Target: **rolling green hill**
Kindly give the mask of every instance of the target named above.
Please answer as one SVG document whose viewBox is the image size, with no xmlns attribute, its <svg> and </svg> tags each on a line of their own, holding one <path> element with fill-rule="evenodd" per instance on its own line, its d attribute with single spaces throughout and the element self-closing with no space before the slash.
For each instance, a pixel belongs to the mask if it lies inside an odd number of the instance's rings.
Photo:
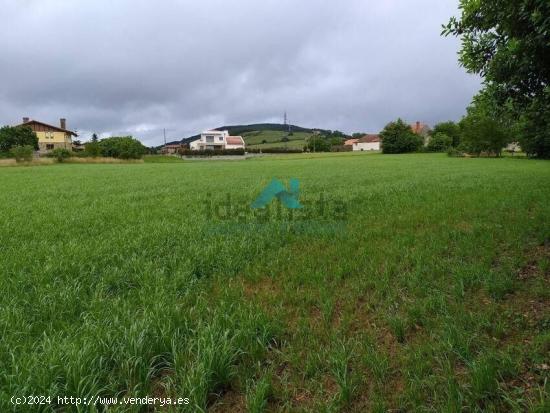
<svg viewBox="0 0 550 413">
<path fill-rule="evenodd" d="M 286 131 L 263 130 L 262 131 L 244 132 L 242 135 L 248 147 L 262 148 L 269 147 L 301 147 L 306 144 L 306 140 L 314 133 L 306 132 L 292 132 L 292 135 L 288 136 Z M 284 141 L 282 140 L 287 137 L 289 141 Z"/>
<path fill-rule="evenodd" d="M 223 126 L 214 129 L 216 130 L 228 130 L 231 135 L 238 135 L 242 136 L 249 147 L 261 148 L 270 147 L 301 147 L 305 144 L 307 139 L 316 131 L 324 134 L 329 132 L 328 130 L 313 128 L 306 128 L 294 125 L 290 125 L 292 135 L 288 136 L 289 142 L 283 142 L 283 138 L 287 136 L 289 125 L 269 123 L 263 123 L 261 124 Z M 188 143 L 199 138 L 201 135 L 195 135 L 188 138 L 182 139 L 180 143 Z"/>
</svg>

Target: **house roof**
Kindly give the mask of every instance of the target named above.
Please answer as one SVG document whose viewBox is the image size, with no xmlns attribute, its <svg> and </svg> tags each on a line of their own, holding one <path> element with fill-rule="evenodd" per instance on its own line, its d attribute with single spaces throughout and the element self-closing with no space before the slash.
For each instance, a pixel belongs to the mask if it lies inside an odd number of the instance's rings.
<svg viewBox="0 0 550 413">
<path fill-rule="evenodd" d="M 165 148 L 178 148 L 182 146 L 182 144 L 168 144 L 163 147 Z"/>
<path fill-rule="evenodd" d="M 221 134 L 228 133 L 228 131 L 226 130 L 206 129 L 208 130 L 203 131 L 202 134 Z"/>
<path fill-rule="evenodd" d="M 242 137 L 240 136 L 228 136 L 226 139 L 226 143 L 230 145 L 244 145 L 244 142 Z"/>
<path fill-rule="evenodd" d="M 31 120 L 16 126 L 25 126 L 23 125 L 29 126 L 32 124 L 38 124 L 57 131 L 68 133 L 74 136 L 78 136 L 75 132 L 65 129 L 42 122 L 35 120 Z"/>
<path fill-rule="evenodd" d="M 417 134 L 428 131 L 429 130 L 429 126 L 427 124 L 419 122 L 417 122 L 415 123 L 410 125 L 413 132 Z"/>
<path fill-rule="evenodd" d="M 353 139 L 349 139 L 344 142 L 344 145 L 352 145 L 358 142 L 359 140 L 360 139 L 355 139 L 355 138 Z"/>
<path fill-rule="evenodd" d="M 366 134 L 368 135 L 364 135 L 362 138 L 358 139 L 358 143 L 366 143 L 381 142 L 381 139 L 379 135 L 373 134 Z"/>
</svg>

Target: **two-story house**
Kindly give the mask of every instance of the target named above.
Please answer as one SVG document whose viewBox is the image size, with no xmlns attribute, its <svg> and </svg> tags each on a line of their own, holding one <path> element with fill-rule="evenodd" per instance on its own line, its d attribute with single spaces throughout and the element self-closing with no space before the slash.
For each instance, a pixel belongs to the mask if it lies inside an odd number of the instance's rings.
<svg viewBox="0 0 550 413">
<path fill-rule="evenodd" d="M 211 150 L 234 149 L 245 149 L 245 144 L 243 138 L 240 136 L 230 136 L 227 130 L 220 131 L 216 130 L 209 130 L 202 132 L 200 138 L 190 143 L 190 150 Z"/>
<path fill-rule="evenodd" d="M 78 136 L 75 132 L 71 131 L 66 128 L 66 119 L 61 118 L 59 127 L 51 125 L 24 117 L 23 122 L 20 126 L 28 126 L 35 132 L 38 138 L 39 152 L 44 153 L 57 148 L 63 148 L 69 150 L 72 148 L 72 137 Z"/>
</svg>

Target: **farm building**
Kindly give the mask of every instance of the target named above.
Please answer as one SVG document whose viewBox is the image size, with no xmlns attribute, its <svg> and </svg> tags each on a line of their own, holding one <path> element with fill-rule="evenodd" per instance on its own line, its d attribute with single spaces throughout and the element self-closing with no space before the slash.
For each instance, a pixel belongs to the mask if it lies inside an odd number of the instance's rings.
<svg viewBox="0 0 550 413">
<path fill-rule="evenodd" d="M 379 151 L 381 148 L 381 139 L 379 135 L 372 134 L 368 134 L 357 140 L 357 142 L 353 143 L 353 151 Z"/>
<path fill-rule="evenodd" d="M 168 144 L 164 146 L 163 146 L 160 151 L 163 154 L 177 154 L 180 149 L 185 147 L 181 144 Z"/>
<path fill-rule="evenodd" d="M 39 152 L 44 153 L 57 148 L 61 148 L 71 150 L 72 148 L 72 137 L 78 136 L 75 132 L 71 131 L 66 128 L 66 119 L 62 118 L 61 117 L 59 126 L 55 126 L 38 121 L 29 119 L 28 117 L 23 117 L 23 123 L 17 126 L 28 126 L 35 132 L 38 138 Z"/>
<path fill-rule="evenodd" d="M 200 138 L 190 143 L 190 150 L 213 150 L 236 149 L 245 149 L 245 142 L 241 136 L 230 136 L 227 130 L 220 131 L 214 130 L 209 130 L 202 132 Z"/>
</svg>

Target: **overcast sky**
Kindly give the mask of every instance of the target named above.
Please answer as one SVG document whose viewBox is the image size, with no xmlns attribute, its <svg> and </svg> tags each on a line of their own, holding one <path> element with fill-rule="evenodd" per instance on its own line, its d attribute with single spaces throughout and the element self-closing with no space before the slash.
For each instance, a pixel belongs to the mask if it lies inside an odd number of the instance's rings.
<svg viewBox="0 0 550 413">
<path fill-rule="evenodd" d="M 57 125 L 59 117 L 66 117 L 69 129 L 76 129 L 82 139 L 87 140 L 93 131 L 103 136 L 132 134 L 148 145 L 162 143 L 162 129 L 166 127 L 169 140 L 180 139 L 222 125 L 267 122 L 281 123 L 285 109 L 292 124 L 351 132 L 377 132 L 388 122 L 400 116 L 411 122 L 418 120 L 432 124 L 449 119 L 458 120 L 479 87 L 479 79 L 466 73 L 457 63 L 458 40 L 440 37 L 441 24 L 457 13 L 458 0 L 155 0 L 0 0 L 0 124 L 17 124 L 23 116 Z"/>
</svg>

